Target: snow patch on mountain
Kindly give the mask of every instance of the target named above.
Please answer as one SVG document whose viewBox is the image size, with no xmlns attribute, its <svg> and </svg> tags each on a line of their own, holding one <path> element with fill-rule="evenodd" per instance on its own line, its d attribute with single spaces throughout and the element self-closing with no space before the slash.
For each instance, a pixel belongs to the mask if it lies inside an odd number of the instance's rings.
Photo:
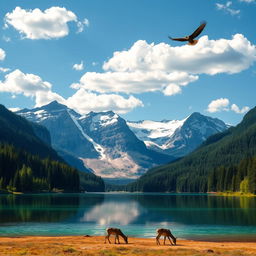
<svg viewBox="0 0 256 256">
<path fill-rule="evenodd" d="M 129 127 L 136 135 L 140 140 L 144 141 L 145 144 L 149 147 L 157 147 L 163 149 L 167 148 L 166 147 L 166 143 L 170 138 L 177 128 L 181 127 L 183 125 L 187 118 L 186 118 L 182 120 L 154 121 L 146 120 L 137 122 L 129 121 L 127 123 Z"/>
<path fill-rule="evenodd" d="M 100 159 L 105 159 L 106 157 L 105 152 L 104 154 L 105 150 L 102 146 L 97 143 L 90 137 L 86 134 L 76 118 L 71 114 L 71 110 L 67 109 L 68 113 L 75 124 L 85 138 L 92 143 L 95 149 L 100 155 Z"/>
<path fill-rule="evenodd" d="M 94 113 L 94 115 L 92 118 L 90 126 L 90 131 L 94 131 L 100 129 L 98 128 L 103 128 L 114 124 L 118 122 L 118 115 L 114 113 L 113 114 L 109 114 L 109 112 L 103 112 L 101 113 Z M 86 118 L 91 116 L 91 113 L 90 113 L 85 116 L 81 117 L 80 120 L 86 119 Z"/>
<path fill-rule="evenodd" d="M 129 121 L 128 124 L 131 130 L 135 133 L 137 137 L 145 143 L 148 148 L 156 151 L 161 152 L 178 157 L 182 156 L 192 151 L 197 147 L 210 136 L 218 132 L 221 132 L 230 127 L 219 119 L 201 115 L 200 113 L 195 112 L 186 118 L 182 120 L 162 121 L 148 121 L 150 120 L 134 122 Z"/>
</svg>

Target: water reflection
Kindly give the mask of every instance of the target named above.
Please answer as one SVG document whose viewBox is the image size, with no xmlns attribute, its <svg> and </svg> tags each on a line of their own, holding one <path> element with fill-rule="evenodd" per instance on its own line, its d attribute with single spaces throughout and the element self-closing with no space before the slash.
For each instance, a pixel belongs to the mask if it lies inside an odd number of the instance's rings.
<svg viewBox="0 0 256 256">
<path fill-rule="evenodd" d="M 155 227 L 170 227 L 177 231 L 182 238 L 185 233 L 187 238 L 194 235 L 212 233 L 211 235 L 224 233 L 224 231 L 230 234 L 256 234 L 256 198 L 225 197 L 187 194 L 186 195 L 178 194 L 174 195 L 166 194 L 137 194 L 127 193 L 121 194 L 88 193 L 84 194 L 54 194 L 32 195 L 0 195 L 0 235 L 19 234 L 63 234 L 84 234 L 84 232 L 102 234 L 107 226 L 122 226 L 131 234 L 138 236 L 155 235 Z"/>
<path fill-rule="evenodd" d="M 85 212 L 83 217 L 80 220 L 83 222 L 92 222 L 97 224 L 106 226 L 117 225 L 127 225 L 131 223 L 135 220 L 144 212 L 143 208 L 139 205 L 139 203 L 133 200 L 128 203 L 126 202 L 122 202 L 108 201 L 103 203 L 103 204 L 96 206 L 91 210 L 89 212 Z"/>
<path fill-rule="evenodd" d="M 81 201 L 83 202 L 78 194 L 71 194 L 67 195 L 61 194 L 37 194 L 33 195 L 0 195 L 0 224 L 7 224 L 23 222 L 58 222 L 67 220 L 75 216 L 78 212 Z M 103 201 L 104 196 L 99 197 L 90 200 L 89 198 L 86 202 L 88 209 Z"/>
<path fill-rule="evenodd" d="M 218 196 L 196 195 L 180 195 L 172 196 L 164 195 L 160 198 L 156 195 L 142 195 L 137 197 L 138 202 L 145 208 L 148 210 L 147 215 L 140 216 L 141 219 L 150 222 L 150 221 L 154 222 L 158 221 L 173 222 L 190 225 L 194 224 L 221 225 L 233 225 L 237 226 L 252 225 L 256 226 L 256 216 L 255 212 L 256 208 L 256 202 L 255 198 L 223 197 Z"/>
</svg>

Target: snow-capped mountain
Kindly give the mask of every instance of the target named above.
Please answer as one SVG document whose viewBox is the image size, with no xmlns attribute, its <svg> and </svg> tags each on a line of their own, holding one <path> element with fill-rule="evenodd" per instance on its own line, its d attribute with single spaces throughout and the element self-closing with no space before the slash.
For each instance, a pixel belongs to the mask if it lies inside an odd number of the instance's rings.
<svg viewBox="0 0 256 256">
<path fill-rule="evenodd" d="M 16 112 L 30 120 L 45 126 L 49 131 L 51 135 L 52 146 L 60 153 L 64 159 L 69 160 L 67 154 L 82 160 L 86 168 L 90 168 L 96 174 L 106 178 L 135 178 L 143 174 L 147 169 L 160 164 L 168 162 L 174 159 L 174 158 L 147 148 L 143 141 L 139 140 L 126 124 L 126 121 L 112 111 L 96 113 L 92 112 L 84 116 L 82 116 L 66 106 L 55 101 L 47 105 L 29 110 L 25 109 Z"/>
<path fill-rule="evenodd" d="M 170 139 L 171 135 L 172 136 L 176 129 L 182 126 L 186 119 L 182 120 L 173 120 L 153 121 L 149 120 L 137 121 L 128 121 L 127 123 L 130 128 L 136 135 L 140 140 L 144 141 L 148 148 L 151 148 L 157 150 L 162 150 L 166 149 L 166 144 Z"/>
<path fill-rule="evenodd" d="M 111 111 L 97 113 L 91 112 L 84 116 L 81 115 L 66 106 L 55 101 L 47 105 L 38 108 L 21 110 L 16 112 L 29 120 L 45 126 L 50 132 L 52 145 L 67 162 L 75 167 L 86 171 L 91 170 L 96 174 L 106 178 L 135 178 L 145 173 L 147 169 L 157 165 L 169 162 L 177 157 L 183 156 L 190 152 L 200 145 L 206 138 L 218 132 L 223 131 L 229 127 L 225 123 L 218 119 L 204 116 L 199 113 L 194 113 L 183 120 L 161 121 L 162 122 L 150 121 L 126 122 L 123 118 Z"/>
<path fill-rule="evenodd" d="M 199 113 L 195 112 L 188 117 L 182 120 L 162 121 L 159 122 L 155 121 L 151 121 L 127 122 L 130 128 L 136 135 L 140 139 L 144 141 L 148 148 L 171 155 L 176 157 L 180 157 L 185 155 L 189 153 L 195 149 L 204 141 L 210 136 L 216 133 L 221 132 L 225 130 L 230 127 L 222 121 L 216 118 L 212 118 L 207 116 L 202 115 Z"/>
</svg>

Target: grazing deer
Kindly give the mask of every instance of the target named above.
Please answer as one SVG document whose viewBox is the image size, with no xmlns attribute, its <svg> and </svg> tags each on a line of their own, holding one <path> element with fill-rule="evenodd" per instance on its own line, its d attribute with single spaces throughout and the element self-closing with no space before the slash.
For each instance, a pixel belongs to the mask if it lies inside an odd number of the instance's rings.
<svg viewBox="0 0 256 256">
<path fill-rule="evenodd" d="M 107 236 L 105 238 L 105 244 L 106 242 L 106 238 L 110 244 L 111 243 L 110 238 L 109 240 L 110 235 L 115 235 L 115 245 L 116 243 L 116 239 L 118 242 L 118 244 L 120 244 L 119 237 L 120 235 L 124 240 L 127 245 L 128 243 L 128 237 L 123 234 L 123 233 L 120 229 L 116 228 L 108 228 L 106 229 L 107 233 Z"/>
<path fill-rule="evenodd" d="M 157 229 L 156 232 L 157 232 L 156 241 L 157 245 L 161 245 L 160 244 L 159 238 L 162 236 L 164 236 L 164 244 L 165 246 L 166 237 L 168 238 L 171 244 L 172 245 L 176 245 L 176 240 L 177 238 L 173 236 L 170 230 L 169 229 L 165 229 L 161 228 L 162 229 Z M 172 239 L 172 241 L 170 240 Z M 173 241 L 173 243 L 171 242 Z M 170 238 L 171 236 L 171 239 Z"/>
</svg>

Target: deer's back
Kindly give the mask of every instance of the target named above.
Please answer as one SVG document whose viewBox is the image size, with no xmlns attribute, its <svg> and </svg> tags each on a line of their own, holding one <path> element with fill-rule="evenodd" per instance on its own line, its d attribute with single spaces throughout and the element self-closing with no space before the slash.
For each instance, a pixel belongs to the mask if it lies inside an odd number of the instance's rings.
<svg viewBox="0 0 256 256">
<path fill-rule="evenodd" d="M 171 233 L 169 229 L 165 229 L 161 228 L 162 229 L 157 229 L 157 233 L 160 235 L 166 236 L 170 236 L 170 232 Z"/>
</svg>

